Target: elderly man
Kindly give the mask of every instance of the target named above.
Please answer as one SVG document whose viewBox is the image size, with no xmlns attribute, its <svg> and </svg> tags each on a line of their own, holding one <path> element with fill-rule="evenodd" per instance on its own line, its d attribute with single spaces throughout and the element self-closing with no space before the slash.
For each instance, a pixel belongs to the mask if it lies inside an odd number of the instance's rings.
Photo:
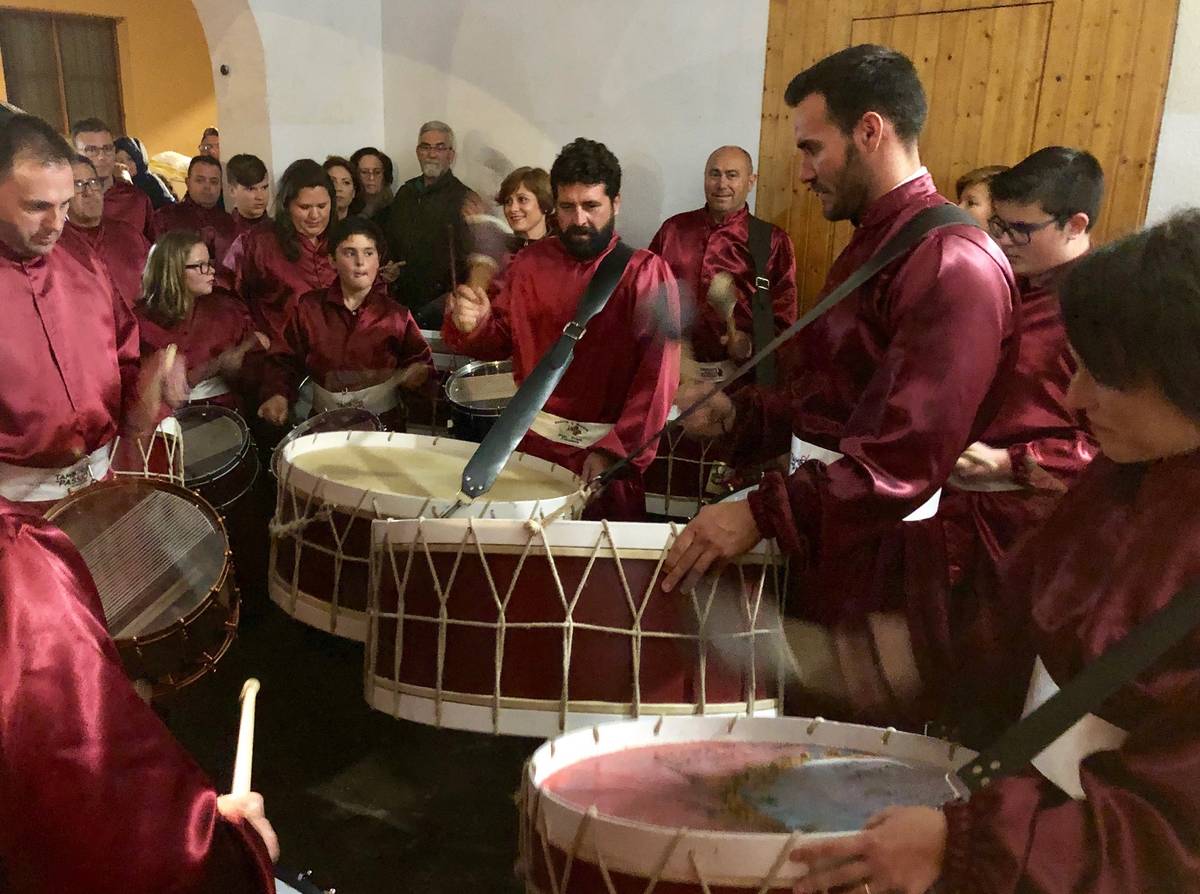
<svg viewBox="0 0 1200 894">
<path fill-rule="evenodd" d="M 456 157 L 454 131 L 441 121 L 428 121 L 419 128 L 416 155 L 422 173 L 401 185 L 390 205 L 375 218 L 383 229 L 388 242 L 390 263 L 383 273 L 386 278 L 394 277 L 392 293 L 410 309 L 423 329 L 440 327 L 446 297 L 455 284 L 466 280 L 470 241 L 463 210 L 468 198 L 480 203 L 479 197 L 453 174 L 452 167 Z"/>
<path fill-rule="evenodd" d="M 164 206 L 154 213 L 154 227 L 156 239 L 164 233 L 173 230 L 190 230 L 199 233 L 208 248 L 210 256 L 218 266 L 218 277 L 222 278 L 220 259 L 224 258 L 238 233 L 233 218 L 226 212 L 220 202 L 223 172 L 221 162 L 210 155 L 197 155 L 190 162 L 186 180 L 187 192 L 180 202 Z"/>
<path fill-rule="evenodd" d="M 103 216 L 104 196 L 93 162 L 85 156 L 76 156 L 72 166 L 75 192 L 69 206 L 67 228 L 88 243 L 104 263 L 116 293 L 131 311 L 137 303 L 140 295 L 142 276 L 150 246 L 142 234 L 119 220 L 105 220 Z"/>
<path fill-rule="evenodd" d="M 122 443 L 147 436 L 158 422 L 163 401 L 179 404 L 187 393 L 181 364 L 168 364 L 169 354 L 153 354 L 140 369 L 137 324 L 123 301 L 116 296 L 100 261 L 84 240 L 65 228 L 66 214 L 75 192 L 72 164 L 76 153 L 48 124 L 32 116 L 21 115 L 0 128 L 0 292 L 6 328 L 5 350 L 0 353 L 0 380 L 17 385 L 0 389 L 0 496 L 45 508 L 92 480 L 108 475 L 113 442 L 119 433 L 127 436 Z"/>
<path fill-rule="evenodd" d="M 769 471 L 749 500 L 705 506 L 671 549 L 666 587 L 690 586 L 701 573 L 747 550 L 764 537 L 773 538 L 794 558 L 793 612 L 821 621 L 861 620 L 884 605 L 905 604 L 905 575 L 933 550 L 931 531 L 903 520 L 934 497 L 950 476 L 963 449 L 979 438 L 1001 397 L 999 385 L 1015 354 L 1013 309 L 1018 299 L 1014 275 L 999 248 L 981 229 L 963 224 L 933 230 L 910 251 L 825 314 L 790 343 L 792 373 L 785 389 L 744 388 L 731 400 L 721 394 L 696 416 L 693 432 L 721 436 L 741 464 L 793 451 L 792 472 Z M 857 229 L 829 273 L 825 292 L 834 289 L 922 210 L 946 204 L 920 160 L 917 142 L 927 113 L 925 94 L 910 59 L 888 48 L 864 44 L 836 53 L 796 76 L 785 94 L 793 114 L 800 178 L 816 195 L 828 220 L 853 220 Z M 680 390 L 680 406 L 694 404 L 698 389 Z"/>
<path fill-rule="evenodd" d="M 679 377 L 679 347 L 666 334 L 678 326 L 678 293 L 669 267 L 651 252 L 635 251 L 608 302 L 590 322 L 575 348 L 574 360 L 518 448 L 563 466 L 590 480 L 624 458 L 633 461 L 629 473 L 614 480 L 599 499 L 589 506 L 584 517 L 634 521 L 644 517 L 644 490 L 640 476 L 654 455 L 650 450 L 637 451 L 665 422 Z M 621 170 L 617 159 L 603 144 L 581 138 L 564 147 L 550 171 L 560 235 L 533 242 L 519 252 L 500 281 L 492 283 L 490 293 L 471 285 L 459 285 L 449 305 L 442 336 L 458 351 L 486 360 L 512 357 L 514 378 L 520 384 L 575 316 L 578 302 L 601 262 L 617 246 L 616 217 L 620 207 Z"/>
<path fill-rule="evenodd" d="M 752 246 L 751 230 L 763 238 L 765 269 L 760 273 L 768 281 L 767 312 L 772 337 L 795 321 L 797 310 L 794 250 L 789 236 L 782 229 L 754 218 L 748 210 L 747 197 L 757 180 L 749 153 L 737 146 L 725 146 L 714 151 L 706 162 L 704 179 L 705 207 L 669 217 L 652 240 L 649 249 L 667 260 L 681 287 L 681 300 L 694 302 L 691 329 L 691 344 L 697 369 L 684 369 L 684 377 L 722 382 L 736 364 L 748 358 L 753 350 L 757 272 Z M 734 332 L 730 333 L 725 314 L 707 300 L 714 275 L 723 271 L 733 276 L 732 316 Z"/>
<path fill-rule="evenodd" d="M 153 226 L 153 207 L 150 199 L 144 192 L 122 178 L 114 178 L 116 150 L 113 134 L 110 127 L 99 118 L 86 118 L 75 122 L 70 130 L 76 151 L 93 161 L 105 197 L 104 212 L 106 219 L 120 220 L 141 233 L 151 243 L 155 237 Z"/>
</svg>

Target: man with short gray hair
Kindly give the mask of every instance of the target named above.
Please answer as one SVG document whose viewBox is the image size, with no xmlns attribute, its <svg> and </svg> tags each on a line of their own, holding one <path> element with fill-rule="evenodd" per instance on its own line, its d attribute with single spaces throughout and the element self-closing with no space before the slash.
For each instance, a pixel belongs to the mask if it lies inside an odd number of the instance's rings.
<svg viewBox="0 0 1200 894">
<path fill-rule="evenodd" d="M 445 122 L 433 120 L 419 127 L 416 154 L 422 173 L 404 183 L 389 206 L 376 216 L 388 240 L 389 262 L 398 263 L 391 292 L 402 303 L 408 306 L 422 328 L 437 330 L 441 325 L 445 297 L 457 283 L 465 281 L 470 242 L 462 207 L 469 198 L 480 203 L 479 197 L 456 177 L 451 170 L 456 157 L 454 131 Z"/>
</svg>

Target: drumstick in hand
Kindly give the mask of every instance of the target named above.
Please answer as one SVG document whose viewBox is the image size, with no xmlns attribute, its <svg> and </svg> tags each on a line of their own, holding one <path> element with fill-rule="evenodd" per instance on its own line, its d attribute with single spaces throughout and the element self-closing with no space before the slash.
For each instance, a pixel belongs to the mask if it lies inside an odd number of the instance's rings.
<svg viewBox="0 0 1200 894">
<path fill-rule="evenodd" d="M 236 796 L 247 795 L 251 790 L 251 778 L 256 697 L 261 685 L 257 678 L 249 678 L 245 683 L 240 695 L 241 711 L 239 731 L 231 791 L 231 795 Z"/>
<path fill-rule="evenodd" d="M 732 275 L 726 271 L 721 271 L 713 275 L 707 294 L 707 300 L 721 318 L 725 320 L 727 328 L 727 336 L 731 343 L 737 332 L 734 320 L 734 313 L 737 302 L 737 298 Z"/>
</svg>

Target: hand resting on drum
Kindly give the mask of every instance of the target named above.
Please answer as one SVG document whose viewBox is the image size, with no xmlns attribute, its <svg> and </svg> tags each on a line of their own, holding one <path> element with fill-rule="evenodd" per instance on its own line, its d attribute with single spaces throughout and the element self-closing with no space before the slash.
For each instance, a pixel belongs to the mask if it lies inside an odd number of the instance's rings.
<svg viewBox="0 0 1200 894">
<path fill-rule="evenodd" d="M 718 438 L 732 431 L 736 418 L 736 410 L 728 396 L 723 392 L 717 392 L 707 399 L 704 405 L 694 413 L 686 417 L 680 424 L 686 434 L 694 438 Z M 687 411 L 691 406 L 704 399 L 712 389 L 712 385 L 707 383 L 690 382 L 681 384 L 676 394 L 675 404 L 681 412 Z"/>
<path fill-rule="evenodd" d="M 451 295 L 449 301 L 450 319 L 459 332 L 466 334 L 472 333 L 490 312 L 490 301 L 484 289 L 464 284 L 460 284 Z"/>
<path fill-rule="evenodd" d="M 258 410 L 258 416 L 273 425 L 282 426 L 288 421 L 289 405 L 287 398 L 282 395 L 274 395 L 262 403 Z"/>
<path fill-rule="evenodd" d="M 719 573 L 730 560 L 751 550 L 762 538 L 747 500 L 721 502 L 702 507 L 700 511 L 679 536 L 666 557 L 665 566 L 668 572 L 662 583 L 663 592 L 671 592 L 678 584 L 681 592 L 688 593 L 694 589 L 703 575 L 709 572 Z"/>
<path fill-rule="evenodd" d="M 217 808 L 223 817 L 232 822 L 244 820 L 259 834 L 267 848 L 272 861 L 278 861 L 280 850 L 277 836 L 265 813 L 264 799 L 256 791 L 242 795 L 225 794 L 217 797 Z"/>
</svg>

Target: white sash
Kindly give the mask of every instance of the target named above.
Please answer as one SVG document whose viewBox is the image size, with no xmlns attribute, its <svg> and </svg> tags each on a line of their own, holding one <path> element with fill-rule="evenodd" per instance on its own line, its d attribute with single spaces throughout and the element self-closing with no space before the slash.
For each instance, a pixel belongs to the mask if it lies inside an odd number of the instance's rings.
<svg viewBox="0 0 1200 894">
<path fill-rule="evenodd" d="M 947 482 L 947 486 L 961 491 L 972 492 L 1008 492 L 1026 490 L 1025 486 L 1012 481 L 987 481 L 973 482 L 959 479 L 953 476 Z"/>
<path fill-rule="evenodd" d="M 111 442 L 102 446 L 70 466 L 61 468 L 32 468 L 0 462 L 0 495 L 10 500 L 20 502 L 44 502 L 62 499 L 93 482 L 107 477 L 110 467 Z"/>
<path fill-rule="evenodd" d="M 792 437 L 789 467 L 789 474 L 795 472 L 801 463 L 807 460 L 816 460 L 826 465 L 830 465 L 844 458 L 844 454 L 821 447 L 794 436 Z M 935 516 L 940 502 L 941 489 L 938 489 L 928 500 L 902 520 L 912 522 L 925 520 Z"/>
<path fill-rule="evenodd" d="M 612 424 L 589 422 L 581 422 L 564 418 L 540 410 L 529 429 L 547 440 L 573 447 L 591 447 L 609 434 L 614 428 Z"/>
<path fill-rule="evenodd" d="M 230 388 L 226 380 L 221 375 L 215 375 L 205 379 L 193 386 L 188 395 L 188 401 L 194 401 L 208 399 L 229 393 Z"/>
<path fill-rule="evenodd" d="M 326 389 L 313 381 L 313 409 L 316 414 L 347 407 L 362 407 L 377 415 L 381 415 L 393 409 L 399 404 L 398 383 L 403 373 L 403 369 L 399 369 L 385 381 L 359 390 L 334 392 Z"/>
<path fill-rule="evenodd" d="M 1080 764 L 1083 759 L 1099 751 L 1116 750 L 1123 744 L 1128 735 L 1126 731 L 1093 714 L 1087 714 L 1032 760 L 1032 764 L 1047 779 L 1075 800 L 1085 799 L 1080 777 Z M 1022 716 L 1026 716 L 1058 692 L 1059 688 L 1050 676 L 1040 656 L 1036 660 Z"/>
<path fill-rule="evenodd" d="M 699 382 L 713 384 L 724 382 L 736 371 L 738 365 L 731 361 L 709 362 L 700 362 L 686 355 L 681 357 L 681 382 Z"/>
</svg>

